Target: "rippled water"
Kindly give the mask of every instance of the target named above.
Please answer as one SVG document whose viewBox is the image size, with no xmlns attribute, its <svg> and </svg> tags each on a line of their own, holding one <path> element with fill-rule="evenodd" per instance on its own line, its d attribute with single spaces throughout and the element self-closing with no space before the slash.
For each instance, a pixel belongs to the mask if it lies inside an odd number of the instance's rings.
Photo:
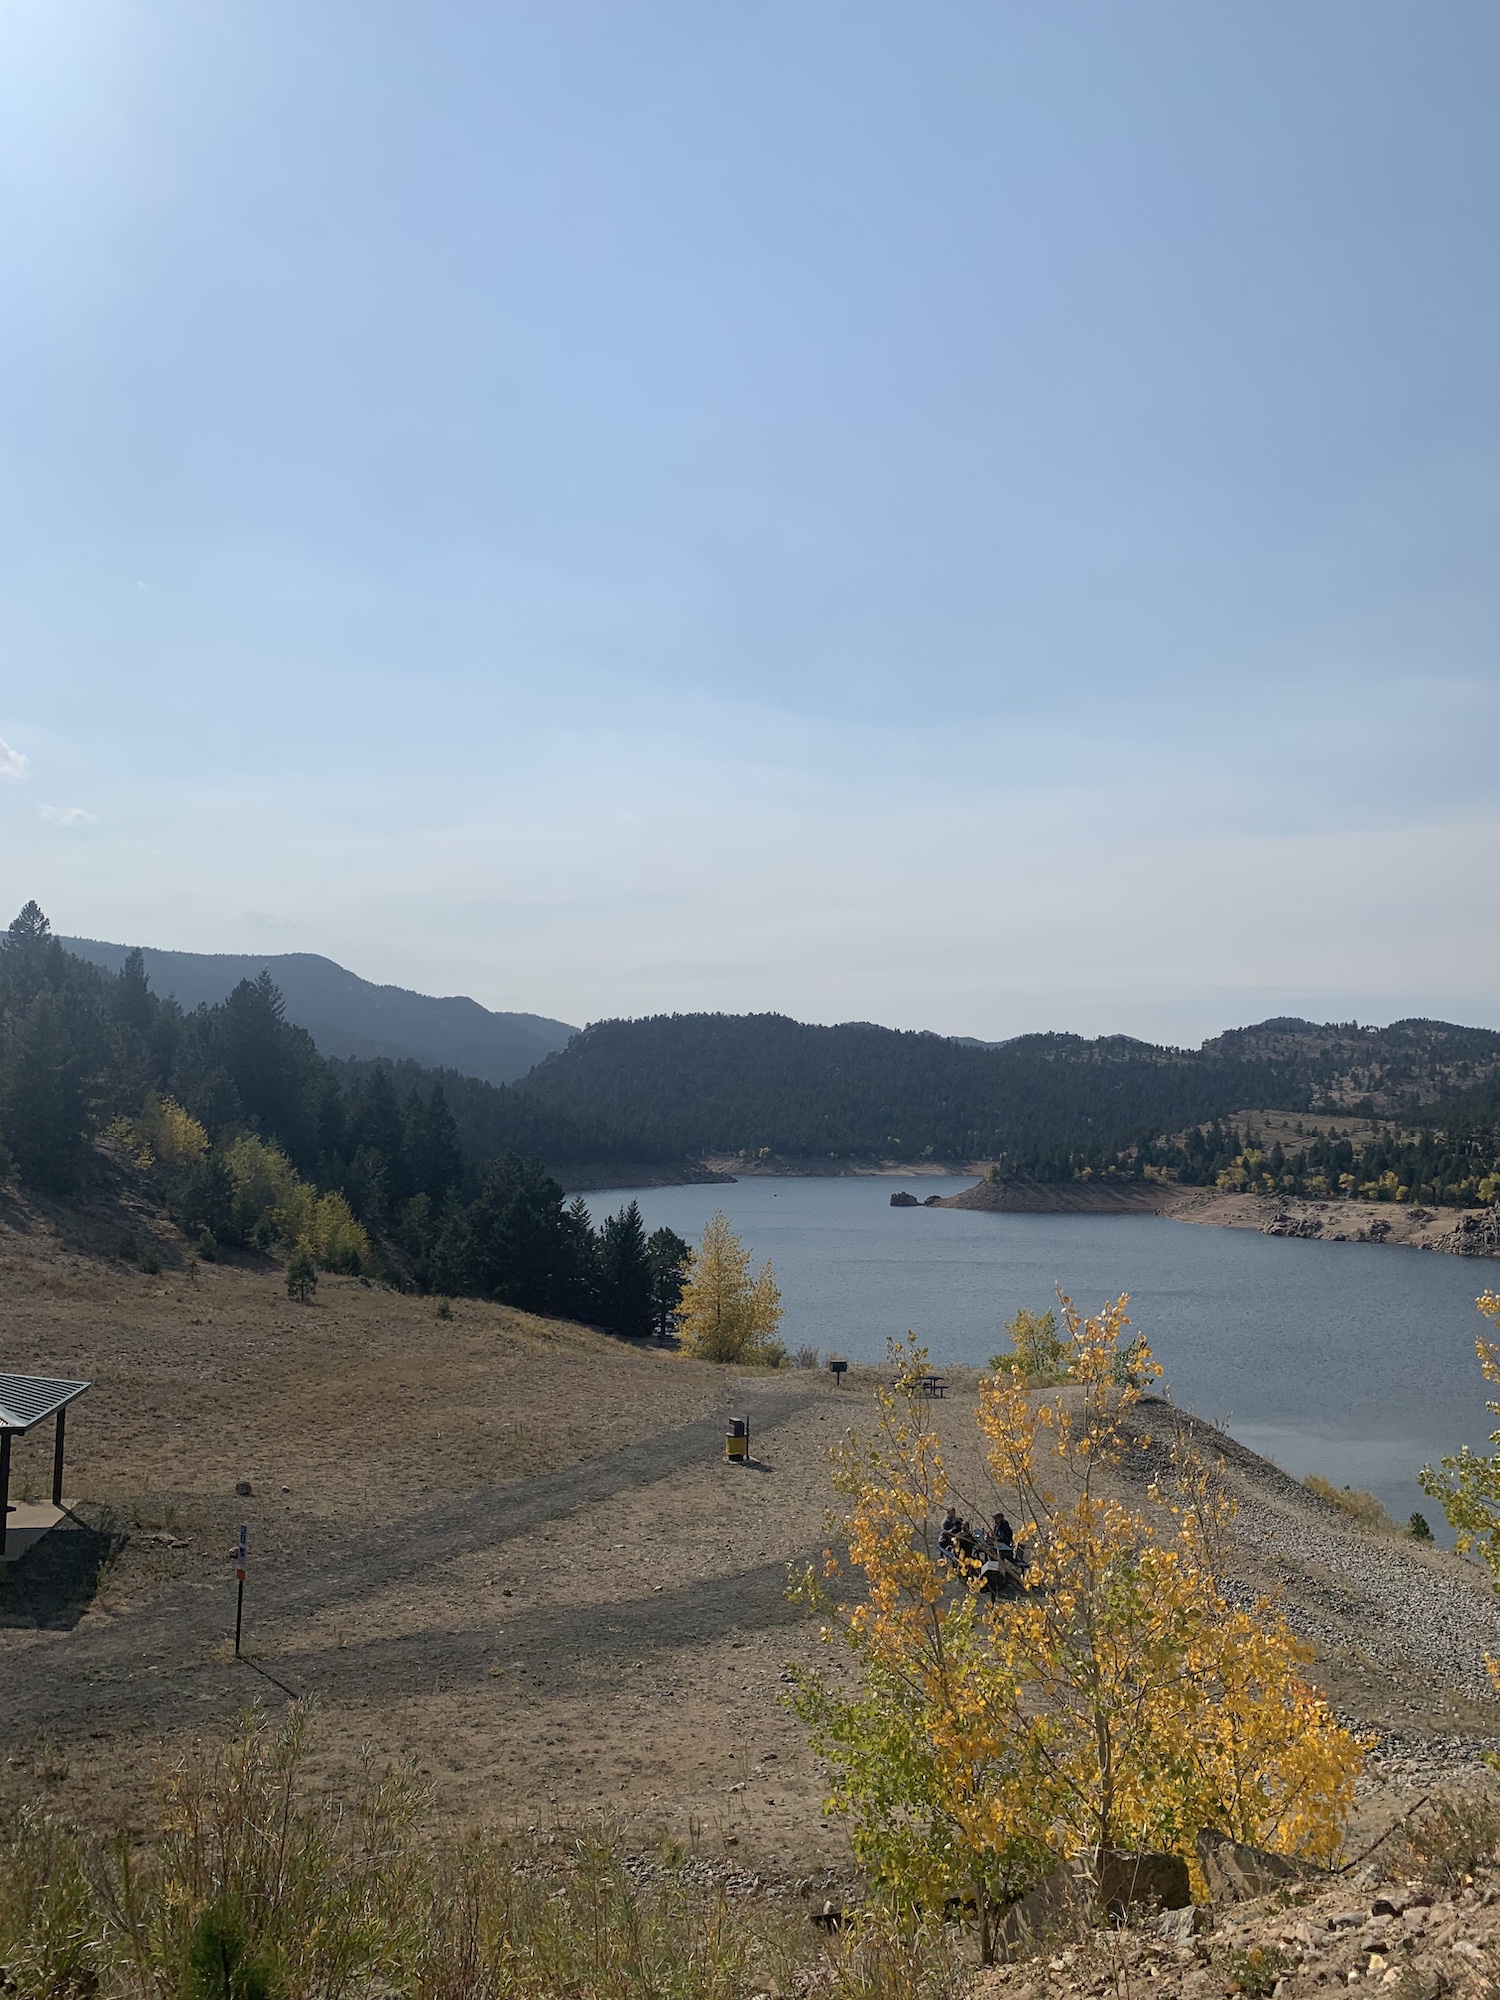
<svg viewBox="0 0 1500 2000">
<path fill-rule="evenodd" d="M 1002 1325 L 1019 1307 L 1044 1308 L 1058 1283 L 1084 1308 L 1128 1290 L 1133 1324 L 1147 1334 L 1178 1402 L 1215 1421 L 1298 1476 L 1311 1472 L 1376 1492 L 1399 1521 L 1419 1507 L 1441 1534 L 1439 1511 L 1413 1484 L 1416 1469 L 1464 1443 L 1484 1449 L 1490 1425 L 1472 1341 L 1484 1329 L 1472 1301 L 1500 1272 L 1490 1263 L 1390 1247 L 1283 1239 L 1155 1217 L 1013 1216 L 889 1206 L 896 1180 L 875 1178 L 748 1179 L 731 1185 L 591 1193 L 587 1198 L 596 1221 L 634 1197 L 650 1229 L 665 1222 L 692 1241 L 720 1207 L 757 1258 L 772 1258 L 786 1307 L 783 1340 L 870 1361 L 883 1357 L 888 1337 L 914 1330 L 939 1363 L 981 1363 L 1006 1343 Z M 971 1183 L 923 1176 L 907 1183 L 918 1197 Z"/>
</svg>

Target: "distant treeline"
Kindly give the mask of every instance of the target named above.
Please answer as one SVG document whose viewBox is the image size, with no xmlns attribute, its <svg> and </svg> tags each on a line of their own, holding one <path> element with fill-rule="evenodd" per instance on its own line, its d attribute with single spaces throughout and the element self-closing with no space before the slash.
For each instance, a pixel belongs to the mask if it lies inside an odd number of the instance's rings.
<svg viewBox="0 0 1500 2000">
<path fill-rule="evenodd" d="M 1282 1019 L 1227 1033 L 1197 1050 L 1166 1049 L 1121 1036 L 1089 1041 L 1068 1034 L 1031 1035 L 994 1047 L 863 1024 L 823 1027 L 767 1016 L 683 1015 L 595 1024 L 536 1067 L 516 1087 L 526 1101 L 592 1135 L 588 1143 L 638 1158 L 770 1154 L 794 1158 L 991 1160 L 1050 1174 L 1122 1164 L 1145 1136 L 1187 1131 L 1253 1107 L 1426 1118 L 1424 1107 L 1500 1077 L 1500 1033 L 1413 1020 L 1380 1029 Z"/>
<path fill-rule="evenodd" d="M 1347 1198 L 1461 1206 L 1493 1202 L 1500 1194 L 1500 1118 L 1487 1086 L 1472 1096 L 1432 1108 L 1433 1127 L 1414 1132 L 1397 1128 L 1355 1140 L 1349 1133 L 1309 1134 L 1290 1147 L 1279 1140 L 1267 1147 L 1252 1129 L 1218 1121 L 1175 1138 L 1143 1133 L 1121 1144 L 1057 1148 L 1051 1154 L 1017 1157 L 1008 1169 L 1018 1177 L 1048 1181 L 1164 1179 L 1234 1191 L 1315 1198 Z"/>
<path fill-rule="evenodd" d="M 78 1185 L 101 1133 L 143 1173 L 148 1154 L 165 1199 L 206 1247 L 305 1240 L 326 1263 L 380 1267 L 394 1279 L 440 1292 L 484 1292 L 516 1304 L 638 1329 L 648 1272 L 658 1314 L 674 1246 L 596 1230 L 539 1164 L 669 1162 L 714 1154 L 742 1157 L 994 1161 L 1003 1174 L 1044 1179 L 1161 1177 L 1287 1194 L 1366 1194 L 1439 1204 L 1491 1199 L 1500 1155 L 1500 1033 L 1419 1020 L 1380 1029 L 1275 1019 L 1185 1051 L 1119 1038 L 1032 1035 L 993 1048 L 862 1024 L 813 1027 L 779 1016 L 683 1015 L 594 1025 L 510 1088 L 404 1062 L 326 1061 L 305 1031 L 288 1023 L 272 979 L 245 980 L 221 1003 L 187 1011 L 153 993 L 138 953 L 116 975 L 66 953 L 33 902 L 11 924 L 0 949 L 0 1172 L 57 1192 Z M 1386 1130 L 1373 1140 L 1309 1135 L 1294 1147 L 1261 1149 L 1243 1118 L 1246 1107 L 1380 1116 Z"/>
<path fill-rule="evenodd" d="M 210 1256 L 228 1247 L 263 1247 L 306 1227 L 324 1258 L 354 1268 L 377 1257 L 387 1274 L 433 1291 L 487 1293 L 526 1310 L 597 1320 L 640 1334 L 667 1308 L 686 1247 L 668 1231 L 646 1241 L 635 1206 L 595 1231 L 582 1202 L 571 1204 L 533 1155 L 544 1146 L 583 1145 L 573 1128 L 503 1088 L 422 1071 L 415 1064 L 335 1063 L 322 1059 L 307 1031 L 288 1023 L 270 975 L 242 982 L 223 1002 L 188 1012 L 152 993 L 138 952 L 115 975 L 63 951 L 39 906 L 31 902 L 10 925 L 0 946 L 0 1171 L 44 1191 L 68 1193 L 85 1177 L 96 1136 L 112 1137 L 138 1171 L 154 1172 L 174 1213 Z M 304 1188 L 340 1198 L 321 1221 Z"/>
<path fill-rule="evenodd" d="M 769 1015 L 686 1015 L 596 1024 L 534 1068 L 516 1088 L 530 1103 L 593 1131 L 615 1149 L 677 1158 L 708 1153 L 836 1158 L 995 1158 L 1097 1136 L 1109 1142 L 1148 1123 L 1158 1130 L 1185 1127 L 1254 1103 L 1306 1105 L 1312 1093 L 1294 1063 L 1249 1056 L 1212 1060 L 1119 1037 L 1090 1042 L 1069 1035 L 1037 1035 L 995 1048 L 862 1024 L 821 1028 Z"/>
</svg>

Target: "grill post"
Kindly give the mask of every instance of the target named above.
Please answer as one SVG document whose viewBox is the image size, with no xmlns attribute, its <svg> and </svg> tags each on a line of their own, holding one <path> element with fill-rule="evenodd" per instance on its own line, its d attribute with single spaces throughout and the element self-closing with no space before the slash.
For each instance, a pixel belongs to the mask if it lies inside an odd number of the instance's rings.
<svg viewBox="0 0 1500 2000">
<path fill-rule="evenodd" d="M 8 1499 L 10 1472 L 12 1433 L 8 1428 L 0 1432 L 0 1558 L 5 1555 L 9 1503 Z"/>
<path fill-rule="evenodd" d="M 53 1472 L 52 1504 L 56 1507 L 62 1506 L 66 1410 L 65 1405 L 57 1411 L 56 1421 Z"/>
</svg>

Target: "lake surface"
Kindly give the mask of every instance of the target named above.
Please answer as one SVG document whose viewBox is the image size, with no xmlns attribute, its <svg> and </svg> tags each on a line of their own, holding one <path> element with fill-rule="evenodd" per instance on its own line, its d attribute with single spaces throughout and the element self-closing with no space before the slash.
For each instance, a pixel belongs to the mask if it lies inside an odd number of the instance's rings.
<svg viewBox="0 0 1500 2000">
<path fill-rule="evenodd" d="M 888 1338 L 914 1331 L 938 1364 L 980 1365 L 1009 1343 L 1002 1329 L 1018 1308 L 1045 1309 L 1059 1283 L 1085 1311 L 1127 1290 L 1133 1327 L 1146 1333 L 1177 1403 L 1215 1422 L 1298 1477 L 1310 1472 L 1375 1492 L 1402 1523 L 1418 1507 L 1446 1541 L 1440 1510 L 1413 1483 L 1416 1470 L 1464 1444 L 1483 1450 L 1492 1426 L 1472 1342 L 1486 1328 L 1472 1302 L 1500 1273 L 1491 1262 L 1390 1247 L 1284 1239 L 1149 1216 L 1029 1216 L 889 1207 L 892 1191 L 950 1194 L 973 1180 L 923 1177 L 751 1178 L 733 1184 L 589 1193 L 586 1199 L 596 1222 L 635 1198 L 649 1230 L 667 1224 L 695 1243 L 711 1214 L 721 1208 L 756 1259 L 771 1258 L 786 1308 L 781 1337 L 790 1350 L 807 1344 L 863 1362 L 883 1359 Z"/>
</svg>

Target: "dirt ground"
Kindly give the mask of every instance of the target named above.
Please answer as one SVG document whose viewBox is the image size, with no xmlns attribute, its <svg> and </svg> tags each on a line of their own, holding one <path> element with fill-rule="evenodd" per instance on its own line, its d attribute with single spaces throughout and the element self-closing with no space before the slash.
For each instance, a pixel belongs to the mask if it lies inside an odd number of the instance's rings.
<svg viewBox="0 0 1500 2000">
<path fill-rule="evenodd" d="M 788 1665 L 827 1656 L 784 1592 L 788 1566 L 817 1558 L 829 1539 L 829 1444 L 871 1417 L 876 1371 L 853 1371 L 841 1389 L 824 1373 L 741 1374 L 474 1302 L 439 1321 L 433 1302 L 326 1276 L 309 1306 L 290 1303 L 278 1270 L 187 1263 L 153 1277 L 80 1246 L 76 1233 L 35 1214 L 0 1230 L 0 1369 L 90 1379 L 68 1422 L 71 1520 L 0 1576 L 0 1793 L 37 1791 L 94 1824 L 134 1823 L 149 1803 L 146 1768 L 194 1735 L 223 1728 L 246 1703 L 315 1697 L 317 1771 L 334 1779 L 364 1754 L 415 1759 L 448 1820 L 544 1825 L 604 1810 L 643 1844 L 659 1834 L 789 1874 L 844 1865 L 846 1840 L 820 1813 L 823 1783 L 784 1700 Z M 1481 1661 L 1500 1633 L 1489 1588 L 1454 1558 L 1366 1534 L 1226 1439 L 1242 1510 L 1244 1587 L 1278 1586 L 1320 1653 L 1319 1672 L 1342 1710 L 1383 1733 L 1366 1818 L 1500 1737 Z M 974 1378 L 954 1373 L 949 1398 L 934 1407 L 971 1513 L 987 1512 L 987 1479 L 973 1443 Z M 17 1446 L 12 1497 L 47 1490 L 50 1426 Z M 251 1536 L 244 1659 L 233 1659 L 234 1544 L 241 1521 Z M 754 1464 L 726 1463 L 722 1437 L 730 1414 L 750 1416 Z M 1142 1424 L 1162 1449 L 1178 1417 L 1154 1404 Z"/>
<path fill-rule="evenodd" d="M 1330 1241 L 1385 1244 L 1471 1256 L 1494 1256 L 1500 1249 L 1493 1209 L 1430 1208 L 1417 1204 L 1257 1195 L 1183 1186 L 1170 1189 L 1161 1209 L 1178 1220 Z"/>
</svg>

